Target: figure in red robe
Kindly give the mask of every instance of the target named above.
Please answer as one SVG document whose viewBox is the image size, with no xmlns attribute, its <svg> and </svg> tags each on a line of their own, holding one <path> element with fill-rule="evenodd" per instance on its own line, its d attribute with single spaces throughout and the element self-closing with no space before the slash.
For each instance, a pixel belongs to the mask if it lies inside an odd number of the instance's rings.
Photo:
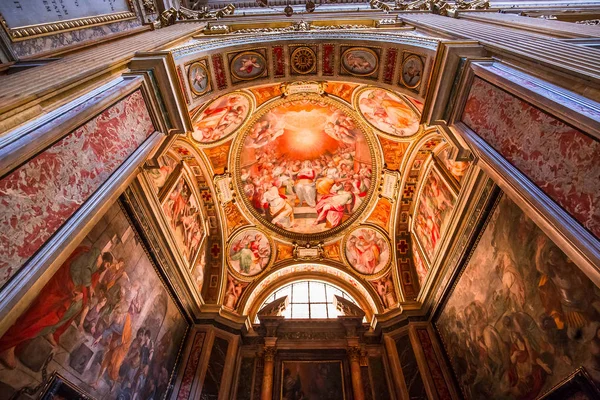
<svg viewBox="0 0 600 400">
<path fill-rule="evenodd" d="M 87 307 L 91 296 L 102 272 L 109 268 L 113 261 L 111 253 L 101 253 L 98 249 L 81 246 L 75 250 L 43 288 L 41 292 L 24 314 L 22 314 L 0 339 L 0 361 L 11 369 L 16 367 L 14 350 L 17 345 L 40 336 L 43 336 L 55 347 L 60 337 L 68 327 Z"/>
</svg>

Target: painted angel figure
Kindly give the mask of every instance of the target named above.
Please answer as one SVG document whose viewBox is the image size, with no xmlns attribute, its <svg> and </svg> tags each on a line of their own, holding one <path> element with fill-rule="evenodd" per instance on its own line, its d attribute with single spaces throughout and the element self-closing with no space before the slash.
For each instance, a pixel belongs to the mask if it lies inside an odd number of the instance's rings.
<svg viewBox="0 0 600 400">
<path fill-rule="evenodd" d="M 249 137 L 252 139 L 252 143 L 249 143 L 248 146 L 254 148 L 264 147 L 267 143 L 272 142 L 276 139 L 284 134 L 284 129 L 282 121 L 274 118 L 268 118 L 267 120 L 261 121 L 255 124 Z"/>
<path fill-rule="evenodd" d="M 361 56 L 356 55 L 351 52 L 346 55 L 346 60 L 349 68 L 355 71 L 367 71 L 372 68 L 371 63 L 365 58 Z"/>
<path fill-rule="evenodd" d="M 206 77 L 206 75 L 200 68 L 196 70 L 193 81 L 193 85 L 199 85 L 197 86 L 201 89 L 204 89 L 205 85 L 203 82 Z"/>
<path fill-rule="evenodd" d="M 251 57 L 247 58 L 243 58 L 241 61 L 242 65 L 239 69 L 239 71 L 244 72 L 248 74 L 252 73 L 253 69 L 256 68 L 261 68 L 261 65 L 257 63 L 257 58 L 255 57 Z"/>
</svg>

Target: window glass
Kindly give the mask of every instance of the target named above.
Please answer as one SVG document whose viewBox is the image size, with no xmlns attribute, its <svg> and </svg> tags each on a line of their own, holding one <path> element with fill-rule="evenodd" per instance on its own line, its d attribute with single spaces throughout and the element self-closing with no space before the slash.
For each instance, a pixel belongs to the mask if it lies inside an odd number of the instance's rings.
<svg viewBox="0 0 600 400">
<path fill-rule="evenodd" d="M 335 308 L 333 302 L 335 294 L 349 300 L 356 304 L 356 301 L 346 292 L 328 283 L 311 280 L 304 280 L 291 283 L 276 290 L 270 295 L 266 299 L 262 307 L 278 298 L 288 295 L 289 305 L 282 315 L 286 318 L 297 319 L 308 319 L 306 318 L 319 319 L 336 318 L 339 314 Z M 256 322 L 259 322 L 257 317 Z"/>
</svg>

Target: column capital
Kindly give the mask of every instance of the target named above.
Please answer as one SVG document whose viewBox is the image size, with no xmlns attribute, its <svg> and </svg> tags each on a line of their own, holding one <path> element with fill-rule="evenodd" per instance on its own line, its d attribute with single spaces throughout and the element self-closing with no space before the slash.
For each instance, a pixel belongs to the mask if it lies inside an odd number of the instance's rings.
<svg viewBox="0 0 600 400">
<path fill-rule="evenodd" d="M 351 362 L 358 361 L 360 361 L 360 359 L 362 352 L 360 346 L 352 346 L 347 348 L 347 353 Z"/>
<path fill-rule="evenodd" d="M 266 346 L 263 351 L 263 357 L 265 361 L 274 361 L 275 356 L 277 351 L 276 347 L 272 346 Z"/>
</svg>

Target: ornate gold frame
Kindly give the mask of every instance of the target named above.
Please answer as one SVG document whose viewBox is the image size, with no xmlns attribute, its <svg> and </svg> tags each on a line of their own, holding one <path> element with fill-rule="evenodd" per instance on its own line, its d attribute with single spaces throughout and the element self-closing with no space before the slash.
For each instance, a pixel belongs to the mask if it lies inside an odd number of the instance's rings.
<svg viewBox="0 0 600 400">
<path fill-rule="evenodd" d="M 214 141 L 205 143 L 195 140 L 192 135 L 193 131 L 187 133 L 188 140 L 196 147 L 213 147 L 224 143 L 230 140 L 232 136 L 243 129 L 244 129 L 252 114 L 253 115 L 256 108 L 255 100 L 253 96 L 245 91 L 240 90 L 227 93 L 212 99 L 199 108 L 191 117 L 192 125 L 193 130 L 194 119 L 197 117 L 215 102 L 225 96 L 234 95 L 241 95 L 247 98 L 249 102 L 249 107 L 248 112 L 243 121 L 236 129 L 219 139 Z"/>
<path fill-rule="evenodd" d="M 290 53 L 290 67 L 293 73 L 300 75 L 306 75 L 315 73 L 317 69 L 317 66 L 319 62 L 317 54 L 310 46 L 306 46 L 295 46 L 294 50 Z M 299 70 L 296 66 L 293 61 L 294 56 L 296 55 L 298 51 L 307 51 L 313 58 L 313 64 L 310 70 L 304 71 Z"/>
<path fill-rule="evenodd" d="M 226 244 L 224 257 L 229 271 L 236 279 L 245 282 L 252 282 L 259 276 L 265 273 L 273 264 L 276 258 L 276 247 L 272 238 L 267 231 L 257 226 L 245 226 L 233 232 L 229 237 Z M 247 232 L 252 230 L 260 232 L 265 236 L 269 243 L 271 252 L 269 260 L 267 264 L 259 273 L 252 275 L 244 275 L 235 270 L 230 261 L 229 256 L 230 251 L 233 241 Z"/>
<path fill-rule="evenodd" d="M 0 24 L 7 34 L 11 41 L 16 42 L 54 34 L 86 28 L 120 21 L 129 20 L 137 18 L 132 0 L 127 1 L 129 11 L 120 12 L 95 16 L 84 17 L 47 23 L 15 27 L 9 27 L 5 18 L 0 13 Z"/>
<path fill-rule="evenodd" d="M 394 248 L 386 232 L 380 227 L 370 223 L 362 224 L 355 227 L 346 234 L 340 244 L 340 251 L 345 264 L 351 268 L 353 272 L 362 278 L 370 281 L 379 279 L 388 273 L 391 265 L 392 264 Z M 353 265 L 350 262 L 345 251 L 347 242 L 352 234 L 359 229 L 368 229 L 372 229 L 381 234 L 388 244 L 389 250 L 389 258 L 385 266 L 378 272 L 370 275 L 362 273 L 355 269 Z"/>
<path fill-rule="evenodd" d="M 272 102 L 253 113 L 252 118 L 244 123 L 243 132 L 235 138 L 230 151 L 229 168 L 232 172 L 235 190 L 237 199 L 241 199 L 238 203 L 243 214 L 255 225 L 263 225 L 287 242 L 291 240 L 314 242 L 326 240 L 344 231 L 359 220 L 361 215 L 367 210 L 371 210 L 377 198 L 374 194 L 378 188 L 378 184 L 371 184 L 367 195 L 368 201 L 363 202 L 359 208 L 345 221 L 335 228 L 320 233 L 299 233 L 286 230 L 276 226 L 267 221 L 257 212 L 243 193 L 241 180 L 239 171 L 240 155 L 244 147 L 244 140 L 250 132 L 250 127 L 271 110 L 283 104 L 300 99 L 311 99 L 337 107 L 340 111 L 356 120 L 358 127 L 363 134 L 370 151 L 372 163 L 372 176 L 380 176 L 382 159 L 376 138 L 356 116 L 353 110 L 339 101 L 313 94 L 299 93 Z"/>
<path fill-rule="evenodd" d="M 416 138 L 422 134 L 425 128 L 423 124 L 420 124 L 419 128 L 413 135 L 402 137 L 398 136 L 382 131 L 370 123 L 362 113 L 359 106 L 359 99 L 362 94 L 368 90 L 382 90 L 396 97 L 408 106 L 420 119 L 421 117 L 421 113 L 412 102 L 405 97 L 405 95 L 380 87 L 371 85 L 364 85 L 356 88 L 352 95 L 352 105 L 363 122 L 369 126 L 373 131 L 387 139 L 398 142 L 414 142 Z"/>
</svg>

